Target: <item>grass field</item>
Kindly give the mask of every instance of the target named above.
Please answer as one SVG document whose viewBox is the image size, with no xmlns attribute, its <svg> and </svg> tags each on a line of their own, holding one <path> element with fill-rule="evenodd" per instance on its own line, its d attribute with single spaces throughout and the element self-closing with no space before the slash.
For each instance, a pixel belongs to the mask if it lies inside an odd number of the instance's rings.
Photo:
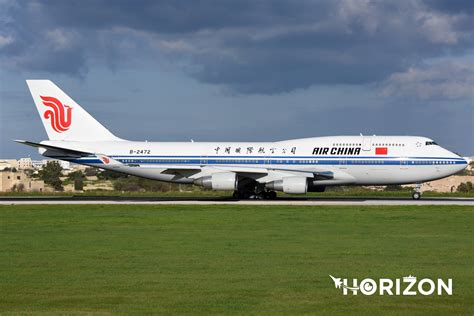
<svg viewBox="0 0 474 316">
<path fill-rule="evenodd" d="M 0 206 L 0 313 L 97 314 L 161 313 L 166 314 L 302 314 L 440 314 L 472 315 L 474 311 L 474 207 L 448 206 L 363 207 L 213 206 L 184 206 L 82 205 L 25 206 Z M 343 296 L 340 289 L 335 289 L 329 274 L 346 278 L 400 278 L 409 274 L 422 278 L 453 278 L 454 296 Z"/>
<path fill-rule="evenodd" d="M 154 192 L 148 191 L 127 192 L 117 191 L 110 191 L 99 190 L 95 191 L 73 192 L 0 192 L 0 197 L 5 196 L 121 196 L 119 197 L 134 196 L 161 197 L 176 197 L 219 198 L 232 197 L 232 191 L 223 191 L 201 190 Z M 394 191 L 378 191 L 355 187 L 349 190 L 341 191 L 332 191 L 308 193 L 303 195 L 286 194 L 278 191 L 278 197 L 289 198 L 379 198 L 411 198 L 412 190 Z M 450 193 L 444 192 L 424 191 L 422 196 L 428 198 L 432 197 L 441 198 L 460 198 L 458 197 L 474 198 L 474 192 L 454 192 Z"/>
</svg>

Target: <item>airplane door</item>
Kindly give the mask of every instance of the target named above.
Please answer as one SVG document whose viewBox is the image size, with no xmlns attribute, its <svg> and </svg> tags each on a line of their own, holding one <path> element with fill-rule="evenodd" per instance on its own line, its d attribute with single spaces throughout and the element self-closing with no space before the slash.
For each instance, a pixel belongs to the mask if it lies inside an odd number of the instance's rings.
<svg viewBox="0 0 474 316">
<path fill-rule="evenodd" d="M 265 163 L 266 167 L 271 167 L 271 160 L 269 156 L 265 156 L 264 161 L 264 165 Z"/>
<path fill-rule="evenodd" d="M 363 136 L 362 146 L 362 150 L 365 151 L 370 151 L 372 146 L 371 138 L 373 137 L 369 137 Z"/>
</svg>

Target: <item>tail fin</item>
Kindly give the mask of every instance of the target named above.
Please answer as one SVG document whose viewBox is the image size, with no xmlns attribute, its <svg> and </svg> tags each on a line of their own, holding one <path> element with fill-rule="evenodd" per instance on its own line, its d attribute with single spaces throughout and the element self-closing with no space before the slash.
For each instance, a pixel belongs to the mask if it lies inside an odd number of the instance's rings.
<svg viewBox="0 0 474 316">
<path fill-rule="evenodd" d="M 73 100 L 50 80 L 27 80 L 28 86 L 49 138 L 51 140 L 88 141 L 101 141 L 120 140 L 109 131 Z"/>
</svg>

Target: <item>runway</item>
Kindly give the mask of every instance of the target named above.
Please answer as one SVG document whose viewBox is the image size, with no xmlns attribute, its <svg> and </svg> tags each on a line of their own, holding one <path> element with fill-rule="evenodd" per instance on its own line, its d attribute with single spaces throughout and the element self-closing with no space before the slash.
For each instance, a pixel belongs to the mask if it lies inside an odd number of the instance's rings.
<svg viewBox="0 0 474 316">
<path fill-rule="evenodd" d="M 290 205 L 294 206 L 298 205 L 307 206 L 330 205 L 434 205 L 467 205 L 474 206 L 474 198 L 423 198 L 419 200 L 414 200 L 410 198 L 320 198 L 316 197 L 302 198 L 279 198 L 275 200 L 237 200 L 226 197 L 204 198 L 182 197 L 127 197 L 119 196 L 115 197 L 105 196 L 84 196 L 62 197 L 38 197 L 0 197 L 0 205 L 16 205 L 41 204 L 45 205 L 52 204 L 127 204 L 140 205 L 145 204 L 168 205 Z"/>
</svg>

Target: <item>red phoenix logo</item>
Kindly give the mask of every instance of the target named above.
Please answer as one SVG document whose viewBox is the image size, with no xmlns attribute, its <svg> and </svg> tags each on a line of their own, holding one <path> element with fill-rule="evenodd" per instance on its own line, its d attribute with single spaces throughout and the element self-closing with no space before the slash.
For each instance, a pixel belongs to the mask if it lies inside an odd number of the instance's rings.
<svg viewBox="0 0 474 316">
<path fill-rule="evenodd" d="M 106 164 L 109 164 L 110 163 L 110 159 L 109 158 L 105 156 L 101 156 L 101 160 Z"/>
<path fill-rule="evenodd" d="M 57 132 L 60 133 L 67 131 L 70 127 L 71 123 L 71 115 L 72 109 L 70 106 L 62 104 L 59 100 L 53 97 L 44 96 L 40 96 L 43 101 L 43 104 L 51 109 L 46 110 L 44 113 L 44 119 L 50 119 L 52 128 Z"/>
</svg>

